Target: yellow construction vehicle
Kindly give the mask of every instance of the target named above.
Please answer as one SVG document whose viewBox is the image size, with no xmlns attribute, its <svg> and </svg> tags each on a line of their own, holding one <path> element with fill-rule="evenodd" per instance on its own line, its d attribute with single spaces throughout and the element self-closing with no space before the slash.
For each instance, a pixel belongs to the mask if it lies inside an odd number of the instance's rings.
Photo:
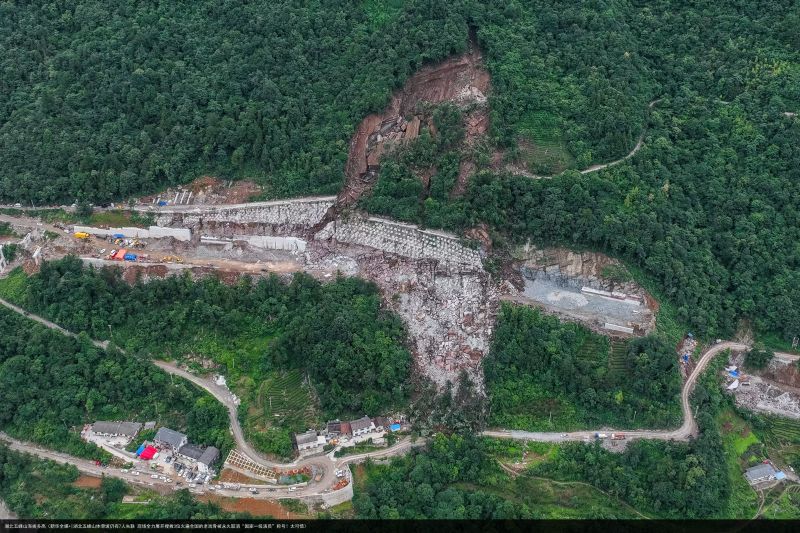
<svg viewBox="0 0 800 533">
<path fill-rule="evenodd" d="M 91 236 L 89 233 L 83 232 L 76 232 L 75 234 L 74 232 L 74 237 L 80 239 L 87 239 Z"/>
</svg>

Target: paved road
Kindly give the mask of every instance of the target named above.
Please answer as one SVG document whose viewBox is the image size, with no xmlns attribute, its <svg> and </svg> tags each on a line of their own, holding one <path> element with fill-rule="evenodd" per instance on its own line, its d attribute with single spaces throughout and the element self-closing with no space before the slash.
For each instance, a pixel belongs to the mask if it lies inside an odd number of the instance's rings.
<svg viewBox="0 0 800 533">
<path fill-rule="evenodd" d="M 237 414 L 238 408 L 228 390 L 217 385 L 212 380 L 192 374 L 178 367 L 174 364 L 162 361 L 152 361 L 156 366 L 169 373 L 188 380 L 208 392 L 228 409 L 231 430 L 238 448 L 241 453 L 257 464 L 270 468 L 288 469 L 315 466 L 323 472 L 323 478 L 318 482 L 313 482 L 305 487 L 299 487 L 291 496 L 295 498 L 312 497 L 323 493 L 336 482 L 335 470 L 343 465 L 370 457 L 377 458 L 403 454 L 413 447 L 424 443 L 412 444 L 404 440 L 389 448 L 343 458 L 337 461 L 331 457 L 322 455 L 298 459 L 289 463 L 280 463 L 268 459 L 252 448 L 245 438 Z M 33 445 L 17 442 L 17 446 L 26 451 L 47 458 L 60 458 L 62 462 L 70 462 L 83 471 L 94 475 L 109 474 L 109 469 L 101 469 L 90 462 L 74 458 L 74 461 L 66 461 L 67 455 L 55 452 L 43 451 Z M 15 312 L 63 334 L 76 338 L 77 335 L 46 319 L 28 312 L 1 298 L 0 303 Z M 217 490 L 217 494 L 230 495 L 236 497 L 251 497 L 247 494 Z M 109 341 L 91 340 L 95 346 L 105 349 Z M 115 476 L 131 481 L 138 482 L 130 473 L 127 477 L 121 475 Z M 9 436 L 0 433 L 0 437 L 13 441 Z"/>
</svg>

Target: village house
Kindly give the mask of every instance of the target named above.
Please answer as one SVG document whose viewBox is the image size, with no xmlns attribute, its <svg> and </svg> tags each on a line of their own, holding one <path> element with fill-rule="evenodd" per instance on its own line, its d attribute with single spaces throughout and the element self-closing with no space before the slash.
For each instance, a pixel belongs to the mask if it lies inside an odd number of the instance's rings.
<svg viewBox="0 0 800 533">
<path fill-rule="evenodd" d="M 326 434 L 327 440 L 337 439 L 342 433 L 341 429 L 342 423 L 338 420 L 334 420 L 336 421 L 331 421 L 327 422 L 326 429 Z"/>
<path fill-rule="evenodd" d="M 310 449 L 315 448 L 319 445 L 316 430 L 310 430 L 306 432 L 299 434 L 295 434 L 295 441 L 298 451 L 302 451 Z"/>
<path fill-rule="evenodd" d="M 211 465 L 219 459 L 220 454 L 219 450 L 213 446 L 205 447 L 205 448 L 191 444 L 185 444 L 176 452 L 180 457 L 187 462 L 196 466 L 201 473 L 208 473 L 211 469 Z"/>
<path fill-rule="evenodd" d="M 167 447 L 177 452 L 179 450 L 188 443 L 188 437 L 184 434 L 165 427 L 160 427 L 154 438 L 155 443 L 163 447 Z"/>
<path fill-rule="evenodd" d="M 747 469 L 744 475 L 750 485 L 754 485 L 771 480 L 776 479 L 777 470 L 769 463 L 763 463 Z"/>
<path fill-rule="evenodd" d="M 367 415 L 357 420 L 350 421 L 350 427 L 352 432 L 353 438 L 371 432 L 375 427 L 372 421 Z"/>
<path fill-rule="evenodd" d="M 374 426 L 375 430 L 379 432 L 388 430 L 391 423 L 386 417 L 378 416 L 373 419 Z"/>
<path fill-rule="evenodd" d="M 142 427 L 142 423 L 117 421 L 118 422 L 96 421 L 91 428 L 93 433 L 103 436 L 114 437 L 125 437 L 131 439 L 135 437 Z"/>
</svg>

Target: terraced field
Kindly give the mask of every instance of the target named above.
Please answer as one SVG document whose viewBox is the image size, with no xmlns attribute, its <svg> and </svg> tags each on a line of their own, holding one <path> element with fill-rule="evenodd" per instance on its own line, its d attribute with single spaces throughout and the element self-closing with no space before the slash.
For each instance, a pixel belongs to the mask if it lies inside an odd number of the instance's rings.
<svg viewBox="0 0 800 533">
<path fill-rule="evenodd" d="M 611 345 L 609 359 L 609 379 L 618 380 L 623 379 L 629 374 L 630 368 L 630 363 L 627 352 L 628 352 L 628 341 L 615 339 L 611 341 Z"/>
<path fill-rule="evenodd" d="M 284 372 L 277 372 L 262 383 L 257 394 L 255 407 L 248 416 L 255 427 L 266 427 L 278 425 L 295 430 L 304 430 L 316 422 L 317 416 L 311 391 L 302 374 L 298 369 Z"/>
<path fill-rule="evenodd" d="M 530 171 L 535 173 L 542 174 L 554 175 L 574 166 L 574 160 L 562 142 L 560 128 L 556 117 L 551 113 L 544 111 L 539 111 L 528 115 L 518 129 L 523 134 L 523 138 L 520 142 L 521 151 Z"/>
<path fill-rule="evenodd" d="M 765 437 L 776 444 L 781 443 L 800 443 L 800 421 L 781 418 L 769 418 L 769 428 L 765 432 Z"/>
</svg>

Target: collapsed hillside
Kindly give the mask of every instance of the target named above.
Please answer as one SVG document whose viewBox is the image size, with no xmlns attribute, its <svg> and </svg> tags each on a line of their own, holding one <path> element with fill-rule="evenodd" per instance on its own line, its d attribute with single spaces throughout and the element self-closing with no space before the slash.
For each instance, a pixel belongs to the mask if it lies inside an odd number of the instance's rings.
<svg viewBox="0 0 800 533">
<path fill-rule="evenodd" d="M 426 104 L 452 103 L 464 111 L 468 140 L 485 134 L 489 127 L 487 97 L 490 90 L 490 76 L 483 63 L 481 52 L 474 43 L 470 43 L 469 49 L 466 53 L 449 58 L 439 63 L 423 67 L 408 79 L 402 88 L 394 93 L 386 109 L 380 114 L 370 114 L 362 120 L 351 140 L 345 169 L 346 183 L 339 196 L 339 205 L 354 205 L 362 195 L 370 189 L 376 178 L 382 156 L 418 137 L 422 128 L 426 128 L 435 136 L 436 130 Z M 465 161 L 465 172 L 470 168 Z"/>
</svg>

